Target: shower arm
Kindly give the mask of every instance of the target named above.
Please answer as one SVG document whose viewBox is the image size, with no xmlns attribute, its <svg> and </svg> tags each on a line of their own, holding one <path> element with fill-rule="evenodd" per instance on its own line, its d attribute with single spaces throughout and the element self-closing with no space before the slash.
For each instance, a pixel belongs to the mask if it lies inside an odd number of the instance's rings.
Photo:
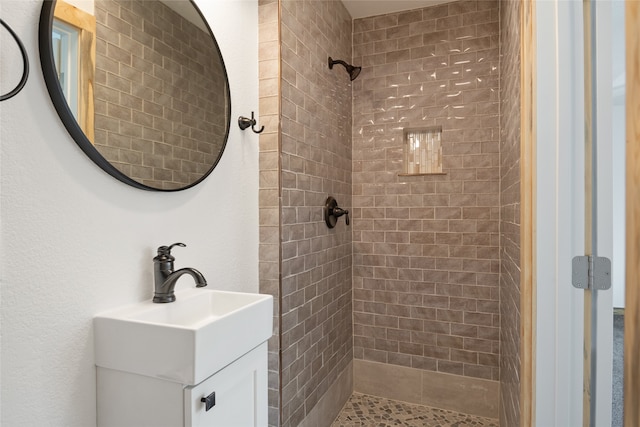
<svg viewBox="0 0 640 427">
<path fill-rule="evenodd" d="M 361 67 L 357 67 L 347 63 L 345 61 L 341 60 L 333 60 L 332 57 L 328 57 L 328 63 L 329 69 L 333 69 L 333 65 L 338 64 L 344 66 L 346 70 L 350 77 L 351 81 L 355 80 L 360 73 L 361 71 Z"/>
<path fill-rule="evenodd" d="M 334 64 L 340 64 L 344 66 L 347 71 L 349 70 L 350 64 L 347 64 L 345 61 L 341 60 L 333 60 L 330 56 L 329 58 L 329 68 L 332 69 Z"/>
</svg>

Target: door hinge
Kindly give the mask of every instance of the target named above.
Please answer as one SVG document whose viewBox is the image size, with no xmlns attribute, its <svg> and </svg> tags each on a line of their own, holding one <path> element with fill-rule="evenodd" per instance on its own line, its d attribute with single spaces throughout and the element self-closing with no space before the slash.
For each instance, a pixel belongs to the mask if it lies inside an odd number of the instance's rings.
<svg viewBox="0 0 640 427">
<path fill-rule="evenodd" d="M 583 289 L 602 290 L 606 290 L 611 288 L 611 260 L 605 257 L 589 256 L 575 256 L 572 261 L 572 283 L 575 288 Z"/>
</svg>

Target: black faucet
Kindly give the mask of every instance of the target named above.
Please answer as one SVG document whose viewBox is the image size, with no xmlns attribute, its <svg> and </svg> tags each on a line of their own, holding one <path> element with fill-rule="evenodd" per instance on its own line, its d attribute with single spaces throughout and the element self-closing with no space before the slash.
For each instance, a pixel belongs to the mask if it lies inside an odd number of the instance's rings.
<svg viewBox="0 0 640 427">
<path fill-rule="evenodd" d="M 201 287 L 208 286 L 204 277 L 198 270 L 191 268 L 184 268 L 174 271 L 174 262 L 175 258 L 171 255 L 171 250 L 174 246 L 187 247 L 182 243 L 176 243 L 169 246 L 162 246 L 157 249 L 157 256 L 153 258 L 154 264 L 154 272 L 155 292 L 153 300 L 154 303 L 169 303 L 176 300 L 174 289 L 176 282 L 183 274 L 189 274 L 196 280 L 196 287 Z"/>
</svg>

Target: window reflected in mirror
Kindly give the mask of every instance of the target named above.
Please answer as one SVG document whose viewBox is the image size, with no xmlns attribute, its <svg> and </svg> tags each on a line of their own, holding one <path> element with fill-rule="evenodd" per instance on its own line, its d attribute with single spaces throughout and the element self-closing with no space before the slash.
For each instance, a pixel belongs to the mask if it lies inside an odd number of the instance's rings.
<svg viewBox="0 0 640 427">
<path fill-rule="evenodd" d="M 57 74 L 59 83 L 71 110 L 76 120 L 79 120 L 78 113 L 78 91 L 79 81 L 78 73 L 79 62 L 78 53 L 79 29 L 66 24 L 58 19 L 54 19 L 52 38 L 54 57 Z"/>
<path fill-rule="evenodd" d="M 96 38 L 96 20 L 93 15 L 64 1 L 58 0 L 55 10 L 52 29 L 52 48 L 58 80 L 69 107 L 76 120 L 91 143 L 94 143 L 94 105 L 93 84 L 95 72 Z"/>
</svg>

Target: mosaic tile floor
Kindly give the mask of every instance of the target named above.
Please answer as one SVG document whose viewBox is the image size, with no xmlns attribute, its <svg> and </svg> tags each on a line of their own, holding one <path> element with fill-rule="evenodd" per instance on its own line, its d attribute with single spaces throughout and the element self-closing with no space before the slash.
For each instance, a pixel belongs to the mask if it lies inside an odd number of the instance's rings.
<svg viewBox="0 0 640 427">
<path fill-rule="evenodd" d="M 350 397 L 331 427 L 380 427 L 397 426 L 420 427 L 460 427 L 467 426 L 498 427 L 498 420 L 469 415 L 461 413 L 402 402 L 366 395 L 355 393 Z"/>
</svg>

